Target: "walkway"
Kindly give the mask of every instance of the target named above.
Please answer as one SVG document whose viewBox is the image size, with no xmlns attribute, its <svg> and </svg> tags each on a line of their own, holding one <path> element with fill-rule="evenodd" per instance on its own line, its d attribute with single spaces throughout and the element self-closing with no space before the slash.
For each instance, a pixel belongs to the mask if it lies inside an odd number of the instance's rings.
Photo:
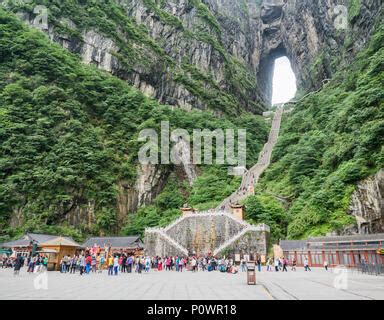
<svg viewBox="0 0 384 320">
<path fill-rule="evenodd" d="M 346 289 L 336 289 L 333 284 L 338 275 L 331 272 L 326 272 L 322 269 L 314 269 L 309 273 L 304 272 L 302 268 L 295 272 L 282 273 L 268 272 L 264 269 L 261 273 L 257 272 L 257 286 L 250 286 L 246 285 L 246 273 L 241 273 L 234 275 L 217 272 L 201 272 L 193 273 L 189 271 L 180 273 L 174 272 L 152 272 L 148 274 L 125 274 L 117 276 L 107 276 L 106 271 L 102 274 L 92 274 L 81 277 L 77 274 L 73 275 L 54 272 L 48 272 L 48 289 L 35 289 L 34 284 L 35 275 L 27 275 L 24 267 L 20 277 L 13 277 L 12 270 L 0 269 L 0 300 L 9 299 L 95 299 L 99 300 L 120 299 L 136 299 L 171 300 L 176 299 L 199 300 L 268 300 L 281 299 L 285 300 L 308 299 L 325 299 L 338 300 L 342 299 L 361 300 L 384 299 L 384 277 L 371 276 L 354 273 L 348 274 Z"/>
</svg>

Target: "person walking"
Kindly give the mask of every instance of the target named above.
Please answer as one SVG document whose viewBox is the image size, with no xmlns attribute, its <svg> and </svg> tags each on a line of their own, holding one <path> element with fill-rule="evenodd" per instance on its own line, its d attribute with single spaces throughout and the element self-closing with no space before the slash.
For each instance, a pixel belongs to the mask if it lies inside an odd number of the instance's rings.
<svg viewBox="0 0 384 320">
<path fill-rule="evenodd" d="M 103 255 L 100 255 L 99 258 L 99 262 L 98 266 L 99 264 L 98 270 L 99 268 L 98 273 L 102 273 L 104 267 L 105 259 Z"/>
<path fill-rule="evenodd" d="M 296 271 L 296 268 L 297 262 L 295 257 L 293 257 L 292 262 L 292 266 L 291 270 L 294 271 Z"/>
<path fill-rule="evenodd" d="M 95 255 L 92 255 L 91 260 L 91 264 L 92 272 L 95 273 L 96 273 L 97 266 L 97 262 L 96 257 Z"/>
<path fill-rule="evenodd" d="M 163 262 L 161 257 L 159 257 L 158 260 L 158 265 L 157 269 L 158 271 L 162 271 L 162 268 Z"/>
<path fill-rule="evenodd" d="M 261 259 L 259 256 L 257 259 L 257 263 L 258 271 L 261 272 Z"/>
<path fill-rule="evenodd" d="M 91 255 L 89 253 L 86 257 L 85 261 L 86 263 L 86 274 L 89 274 L 91 269 L 92 259 Z"/>
<path fill-rule="evenodd" d="M 168 256 L 166 259 L 166 270 L 169 271 L 171 270 L 171 260 Z"/>
<path fill-rule="evenodd" d="M 119 267 L 119 271 L 122 272 L 123 268 L 123 257 L 121 254 L 118 260 Z"/>
<path fill-rule="evenodd" d="M 327 272 L 328 270 L 328 262 L 326 259 L 324 262 L 324 267 Z"/>
<path fill-rule="evenodd" d="M 243 259 L 242 258 L 240 263 L 241 269 L 242 273 L 243 272 L 247 271 L 246 264 L 245 260 Z"/>
<path fill-rule="evenodd" d="M 282 266 L 283 264 L 282 272 L 285 272 L 283 271 L 287 272 L 287 269 L 288 261 L 284 256 L 282 259 Z"/>
<path fill-rule="evenodd" d="M 75 273 L 77 264 L 77 258 L 75 255 L 71 258 L 70 263 L 70 274 Z"/>
<path fill-rule="evenodd" d="M 35 273 L 39 273 L 41 271 L 42 265 L 42 260 L 40 255 L 37 256 L 36 264 Z"/>
<path fill-rule="evenodd" d="M 206 269 L 207 263 L 207 259 L 204 257 L 203 256 L 202 263 L 202 271 L 205 271 Z"/>
<path fill-rule="evenodd" d="M 275 272 L 278 272 L 279 270 L 279 259 L 275 258 L 274 264 L 275 268 Z"/>
<path fill-rule="evenodd" d="M 139 273 L 142 273 L 142 271 L 145 267 L 145 261 L 144 256 L 142 256 L 139 261 Z"/>
<path fill-rule="evenodd" d="M 132 272 L 133 262 L 134 262 L 134 258 L 133 256 L 129 256 L 127 260 L 127 272 L 130 273 Z"/>
<path fill-rule="evenodd" d="M 192 271 L 192 272 L 196 272 L 196 261 L 195 257 L 192 257 L 191 263 Z"/>
<path fill-rule="evenodd" d="M 34 269 L 36 261 L 36 257 L 32 257 L 29 262 L 28 268 L 27 272 L 31 274 L 32 273 L 34 272 Z M 6 261 L 4 264 L 6 265 Z"/>
<path fill-rule="evenodd" d="M 125 273 L 126 273 L 127 269 L 127 257 L 124 253 L 122 261 L 122 272 Z"/>
<path fill-rule="evenodd" d="M 179 263 L 180 259 L 177 255 L 175 261 L 175 269 L 177 273 L 179 270 L 178 271 L 179 267 Z"/>
<path fill-rule="evenodd" d="M 305 271 L 311 271 L 310 266 L 309 268 L 309 263 L 307 258 L 305 258 L 304 263 L 304 267 Z"/>
<path fill-rule="evenodd" d="M 112 256 L 112 254 L 108 259 L 108 275 L 113 275 L 114 259 Z"/>
<path fill-rule="evenodd" d="M 114 259 L 113 258 L 113 263 L 114 275 L 116 276 L 118 275 L 119 263 L 119 259 L 117 255 L 116 255 Z"/>
<path fill-rule="evenodd" d="M 151 266 L 151 261 L 150 257 L 147 257 L 145 261 L 145 271 L 146 273 L 150 272 Z"/>
<path fill-rule="evenodd" d="M 85 257 L 83 253 L 80 258 L 80 276 L 82 276 L 85 270 L 86 264 Z"/>
<path fill-rule="evenodd" d="M 44 256 L 42 262 L 44 272 L 45 271 L 49 270 L 48 269 L 48 257 L 46 256 Z"/>
<path fill-rule="evenodd" d="M 15 262 L 14 267 L 14 276 L 18 276 L 20 272 L 20 270 L 22 267 L 24 263 L 24 259 L 19 253 L 18 255 Z"/>
<path fill-rule="evenodd" d="M 184 260 L 183 257 L 180 257 L 179 262 L 178 271 L 181 272 L 182 272 L 184 264 Z"/>
</svg>

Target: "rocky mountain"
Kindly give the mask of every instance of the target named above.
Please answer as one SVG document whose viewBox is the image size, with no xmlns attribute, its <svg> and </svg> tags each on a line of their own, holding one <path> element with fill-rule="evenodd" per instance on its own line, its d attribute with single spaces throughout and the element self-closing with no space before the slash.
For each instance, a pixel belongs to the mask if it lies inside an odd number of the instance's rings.
<svg viewBox="0 0 384 320">
<path fill-rule="evenodd" d="M 342 53 L 345 44 L 349 47 L 347 53 L 351 57 L 362 48 L 369 37 L 379 16 L 381 0 L 323 0 L 319 1 L 267 0 L 204 0 L 173 0 L 169 1 L 147 0 L 110 0 L 105 1 L 19 1 L 15 7 L 5 1 L 4 5 L 33 25 L 36 21 L 35 5 L 44 5 L 48 8 L 49 20 L 47 26 L 41 27 L 52 39 L 73 52 L 80 54 L 84 63 L 93 64 L 129 82 L 147 95 L 167 104 L 174 105 L 189 110 L 193 108 L 210 109 L 216 112 L 238 113 L 244 110 L 260 113 L 271 101 L 274 60 L 279 56 L 288 55 L 302 93 L 321 87 L 323 79 L 330 78 L 337 68 L 334 58 Z"/>
<path fill-rule="evenodd" d="M 136 88 L 153 101 L 168 105 L 170 110 L 183 110 L 191 114 L 179 116 L 195 119 L 194 110 L 202 112 L 201 118 L 211 119 L 205 125 L 223 119 L 226 125 L 240 127 L 246 123 L 249 129 L 255 131 L 250 141 L 254 142 L 248 165 L 257 161 L 257 153 L 267 135 L 267 127 L 258 120 L 249 120 L 252 114 L 260 114 L 270 106 L 272 90 L 272 78 L 275 58 L 285 55 L 289 58 L 297 79 L 298 99 L 315 90 L 320 90 L 327 79 L 338 79 L 341 84 L 347 77 L 338 75 L 339 71 L 349 67 L 366 47 L 382 23 L 383 6 L 380 0 L 208 0 L 29 0 L 1 0 L 1 6 L 47 35 L 50 40 L 81 59 L 85 65 L 92 65 Z M 73 185 L 66 188 L 63 202 L 59 203 L 66 221 L 73 225 L 84 223 L 92 224 L 107 212 L 107 220 L 112 217 L 121 225 L 129 215 L 140 207 L 152 203 L 167 186 L 170 178 L 189 184 L 202 173 L 199 168 L 184 166 L 141 166 L 136 163 L 129 163 L 129 177 L 118 175 L 113 178 L 114 195 L 107 211 L 94 195 L 85 195 Z M 127 133 L 133 141 L 140 125 L 130 128 L 122 120 L 137 121 L 129 111 L 120 112 L 119 106 L 106 117 L 101 111 L 107 104 L 107 95 L 89 92 L 96 97 L 97 111 L 86 110 L 95 127 L 100 126 L 115 134 L 112 139 L 114 146 Z M 5 219 L 13 227 L 22 226 L 25 220 L 27 197 L 22 196 L 18 205 L 5 205 L 7 213 L 12 208 L 12 214 Z M 4 70 L 2 91 L 12 82 L 14 75 Z M 358 178 L 365 178 L 380 166 L 376 160 L 372 168 Z M 288 191 L 274 188 L 273 192 L 285 197 L 291 197 Z M 129 152 L 119 150 L 119 159 L 129 159 Z M 273 181 L 267 171 L 264 187 Z M 185 202 L 190 190 L 181 187 Z M 306 108 L 303 103 L 294 107 L 300 111 Z M 34 65 L 26 76 L 30 77 L 36 70 Z M 15 173 L 10 170 L 3 178 L 10 178 Z M 149 122 L 151 115 L 137 118 Z M 79 103 L 89 103 L 86 98 L 80 97 Z M 46 210 L 50 216 L 57 206 Z M 315 122 L 307 119 L 307 129 Z M 79 73 L 75 81 L 83 82 Z M 181 122 L 189 126 L 193 120 Z M 328 108 L 320 101 L 319 108 Z M 296 236 L 303 235 L 302 231 L 292 234 Z M 292 120 L 299 115 L 294 110 Z M 40 203 L 39 210 L 48 206 Z M 15 59 L 23 59 L 13 52 Z M 288 130 L 296 130 L 291 123 Z M 283 135 L 283 144 L 289 139 Z M 47 55 L 43 59 L 56 59 Z M 5 193 L 12 189 L 7 185 Z M 155 113 L 154 119 L 162 118 Z M 280 154 L 273 160 L 278 162 Z M 195 189 L 191 194 L 200 193 Z"/>
<path fill-rule="evenodd" d="M 384 170 L 380 170 L 377 174 L 366 179 L 358 184 L 356 190 L 352 195 L 351 203 L 349 211 L 350 214 L 356 217 L 357 223 L 357 228 L 354 232 L 366 234 L 373 233 L 384 233 Z"/>
</svg>

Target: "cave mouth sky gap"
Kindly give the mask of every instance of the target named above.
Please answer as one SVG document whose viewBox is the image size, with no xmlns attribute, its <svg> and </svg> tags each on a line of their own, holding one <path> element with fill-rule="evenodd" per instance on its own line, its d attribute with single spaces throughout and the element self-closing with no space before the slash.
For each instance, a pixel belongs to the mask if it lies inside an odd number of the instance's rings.
<svg viewBox="0 0 384 320">
<path fill-rule="evenodd" d="M 290 100 L 295 96 L 297 88 L 296 85 L 296 78 L 291 66 L 291 64 L 287 56 L 281 56 L 283 57 L 276 58 L 274 62 L 274 69 L 272 85 L 272 105 L 288 102 Z"/>
</svg>

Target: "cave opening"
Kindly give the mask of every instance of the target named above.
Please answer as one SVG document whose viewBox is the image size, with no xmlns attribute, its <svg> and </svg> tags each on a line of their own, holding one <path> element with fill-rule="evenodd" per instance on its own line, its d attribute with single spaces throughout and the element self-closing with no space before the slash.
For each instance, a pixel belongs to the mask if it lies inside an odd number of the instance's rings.
<svg viewBox="0 0 384 320">
<path fill-rule="evenodd" d="M 297 90 L 296 83 L 296 78 L 291 66 L 290 59 L 286 56 L 281 56 L 283 57 L 276 58 L 274 62 L 274 70 L 272 84 L 272 105 L 280 104 L 285 103 L 291 100 L 295 95 Z"/>
<path fill-rule="evenodd" d="M 269 107 L 275 104 L 284 103 L 289 101 L 295 96 L 297 88 L 296 87 L 296 77 L 291 64 L 290 59 L 283 44 L 280 45 L 262 55 L 260 62 L 258 76 L 258 82 L 264 103 Z"/>
</svg>

